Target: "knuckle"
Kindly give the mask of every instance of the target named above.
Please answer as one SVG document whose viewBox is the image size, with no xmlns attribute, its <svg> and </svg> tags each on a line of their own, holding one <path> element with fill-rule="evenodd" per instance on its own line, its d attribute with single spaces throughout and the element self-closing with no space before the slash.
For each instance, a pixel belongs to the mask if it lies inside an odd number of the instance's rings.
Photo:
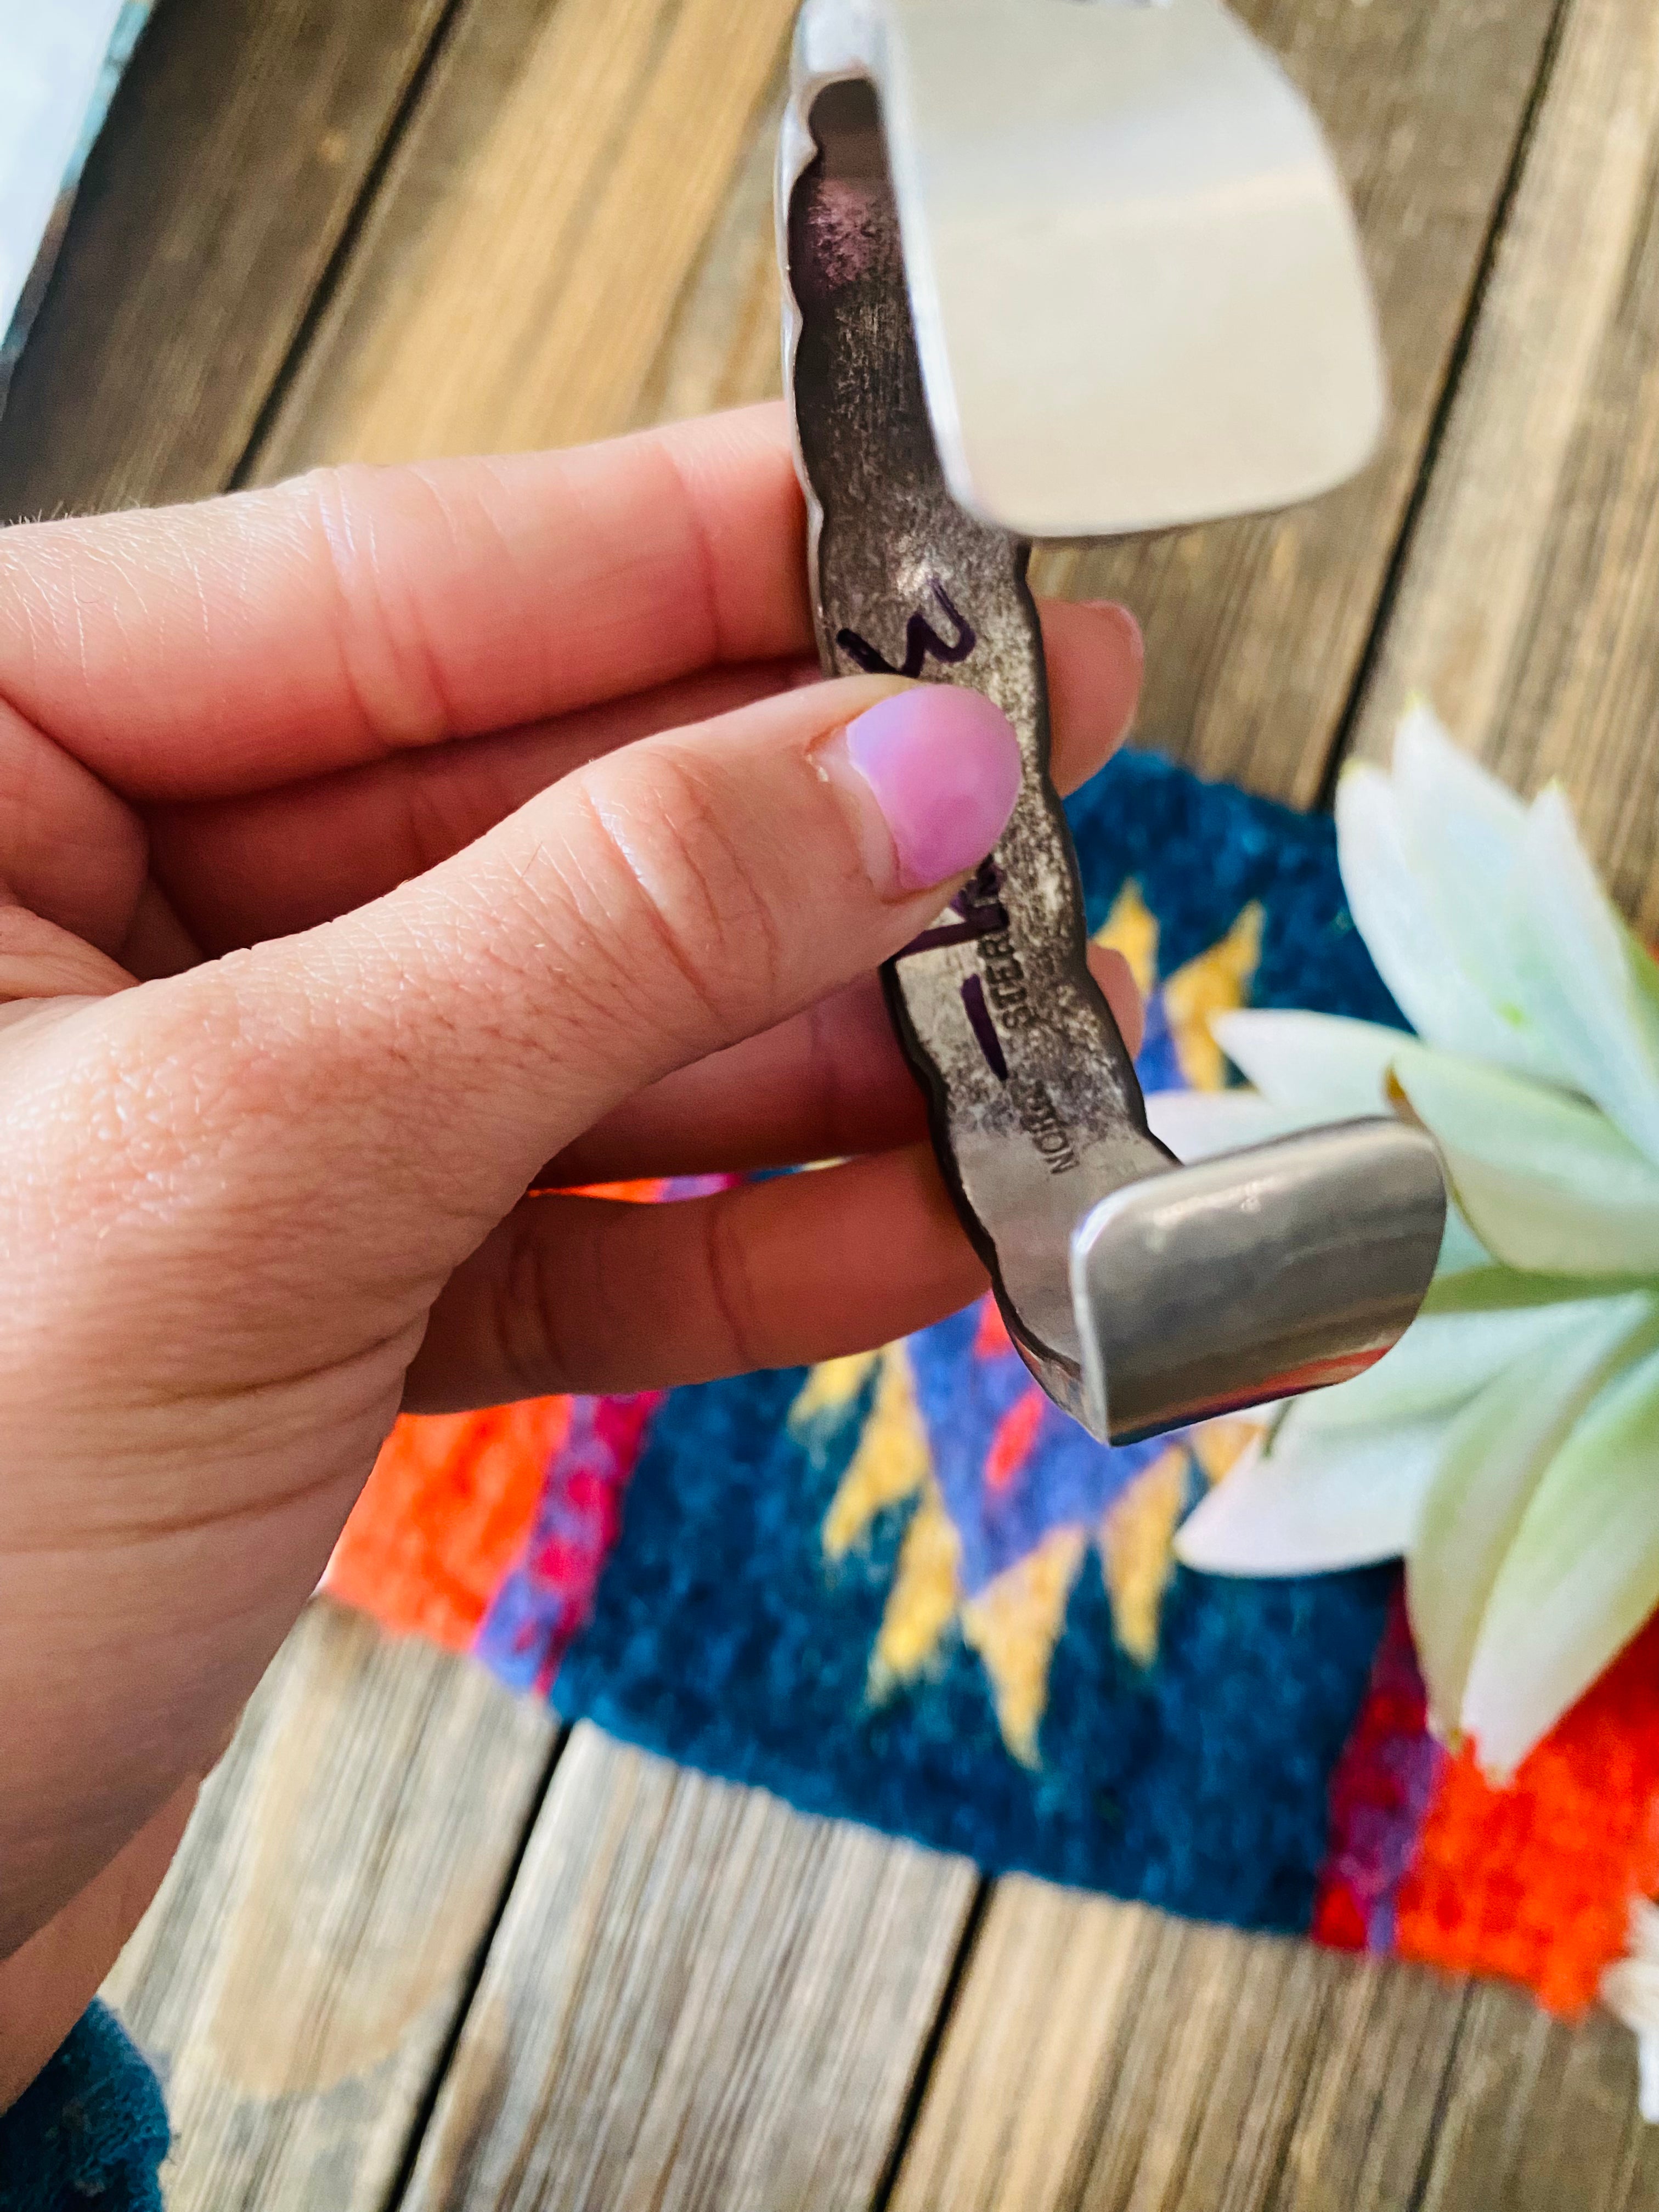
<svg viewBox="0 0 1659 2212">
<path fill-rule="evenodd" d="M 503 1373 L 516 1393 L 526 1398 L 581 1386 L 580 1347 L 569 1341 L 573 1303 L 561 1293 L 561 1285 L 575 1274 L 577 1256 L 568 1243 L 555 1259 L 550 1246 L 538 1234 L 533 1212 L 525 1208 L 509 1216 L 504 1231 L 509 1243 L 506 1261 L 497 1278 L 490 1324 Z M 585 1293 L 592 1288 L 589 1269 L 582 1268 Z"/>
<path fill-rule="evenodd" d="M 724 1350 L 721 1363 L 727 1371 L 740 1372 L 769 1364 L 763 1345 L 757 1283 L 750 1266 L 750 1246 L 744 1231 L 744 1212 L 740 1193 L 704 1201 L 703 1264 L 710 1308 L 718 1322 Z"/>
<path fill-rule="evenodd" d="M 683 750 L 662 745 L 589 794 L 589 818 L 596 839 L 623 892 L 616 953 L 629 967 L 633 988 L 690 1002 L 700 1037 L 713 1029 L 723 1040 L 745 1034 L 765 1020 L 778 999 L 786 966 L 785 933 L 761 864 L 727 806 L 721 781 L 707 774 Z M 639 939 L 653 945 L 659 958 L 650 970 L 638 965 Z"/>
<path fill-rule="evenodd" d="M 407 566 L 388 556 L 386 546 L 402 542 L 402 533 L 380 527 L 386 508 L 421 510 L 398 519 L 431 523 L 438 496 L 416 470 L 389 471 L 349 464 L 309 471 L 287 488 L 317 554 L 319 570 L 328 594 L 339 665 L 362 726 L 377 743 L 394 748 L 425 744 L 448 734 L 453 722 L 441 662 L 422 615 L 420 595 L 410 586 Z"/>
</svg>

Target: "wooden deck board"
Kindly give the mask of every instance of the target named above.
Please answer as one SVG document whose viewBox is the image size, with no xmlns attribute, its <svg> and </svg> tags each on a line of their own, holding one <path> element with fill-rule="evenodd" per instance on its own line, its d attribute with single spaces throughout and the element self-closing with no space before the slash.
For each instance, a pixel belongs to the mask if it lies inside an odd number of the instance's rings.
<svg viewBox="0 0 1659 2212">
<path fill-rule="evenodd" d="M 1402 569 L 1392 619 L 1358 728 L 1361 751 L 1385 754 L 1398 712 L 1413 692 L 1431 698 L 1459 738 L 1523 790 L 1559 777 L 1571 793 L 1593 849 L 1632 915 L 1650 934 L 1659 928 L 1656 819 L 1659 812 L 1659 13 L 1645 0 L 1577 0 L 1439 454 Z"/>
<path fill-rule="evenodd" d="M 356 2212 L 385 2206 L 461 2009 L 553 1755 L 556 1731 L 544 1708 L 511 1697 L 480 1669 L 423 1645 L 388 1641 L 368 1621 L 319 1599 L 307 1611 L 256 1695 L 228 1757 L 213 1778 L 161 1893 L 118 1964 L 107 1993 L 164 2075 L 177 2145 L 168 2173 L 171 2212 L 282 2212 L 301 2204 Z"/>
<path fill-rule="evenodd" d="M 258 461 L 266 477 L 319 460 L 415 459 L 442 453 L 579 442 L 628 428 L 672 322 L 681 291 L 720 215 L 778 70 L 795 9 L 790 0 L 497 0 L 465 14 L 432 76 L 360 241 Z"/>
<path fill-rule="evenodd" d="M 447 2077 L 407 2199 L 409 2212 L 589 2206 L 628 2212 L 793 2212 L 867 2204 L 884 2164 L 977 1885 L 969 1865 L 841 1823 L 804 1818 L 759 1792 L 735 1789 L 619 1746 L 581 1723 L 556 1771 Z"/>
<path fill-rule="evenodd" d="M 1471 1989 L 1462 2031 L 1418 2199 L 1422 2212 L 1644 2212 L 1659 2200 L 1659 2130 L 1642 2121 L 1635 2107 L 1633 2041 L 1621 2027 L 1603 2014 L 1574 2027 L 1548 2020 L 1517 1992 L 1490 1984 Z"/>
<path fill-rule="evenodd" d="M 1343 2207 L 1345 2212 L 1404 2212 L 1431 2140 L 1437 2100 L 1459 2033 L 1465 1992 L 1418 1972 L 1344 1960 L 1303 1943 L 1177 1923 L 1147 1910 L 1012 1879 L 1000 1885 L 953 2011 L 894 2197 L 894 2212 L 946 2206 L 957 2212 L 1266 2212 L 1266 2208 Z"/>
<path fill-rule="evenodd" d="M 781 392 L 781 310 L 774 211 L 775 173 L 778 131 L 786 96 L 787 58 L 781 54 L 774 82 L 761 99 L 723 208 L 688 276 L 637 399 L 630 428 L 776 398 Z"/>
<path fill-rule="evenodd" d="M 1650 2199 L 1656 2152 L 1634 2116 L 1634 2045 L 1606 2018 L 1575 2033 L 1501 1987 L 1466 1991 L 1398 1966 L 1294 1967 L 1262 1940 L 1206 1929 L 1184 1934 L 1184 1967 L 1167 1992 L 1147 1982 L 1127 2006 L 1054 2002 L 1040 1982 L 1012 2000 L 1008 1973 L 1028 1949 L 1076 1962 L 1090 1942 L 1109 1950 L 1128 1941 L 1110 1906 L 1003 1885 L 962 1988 L 894 2203 L 902 2212 L 927 2205 L 1053 2206 L 1055 2212 L 1199 2212 L 1199 2207 L 1532 2212 L 1567 2203 L 1616 2212 Z M 1591 844 L 1636 912 L 1659 916 L 1654 821 L 1659 787 L 1659 584 L 1654 465 L 1659 456 L 1659 18 L 1640 0 L 1577 0 L 1560 40 L 1358 727 L 1365 750 L 1381 753 L 1411 690 L 1433 691 L 1469 744 L 1512 781 L 1528 781 L 1582 728 L 1590 752 L 1571 774 Z M 1618 641 L 1633 700 L 1606 684 L 1586 701 L 1593 647 Z M 1249 2077 L 1249 2055 L 1277 2033 L 1288 2040 L 1264 2086 Z M 1334 2040 L 1313 2025 L 1346 1977 L 1346 2029 Z M 1133 2089 L 1148 2043 L 1158 2051 L 1156 2104 L 1137 2103 Z M 1280 2136 L 1272 2156 L 1260 2143 L 1263 2090 Z M 1386 2097 L 1399 2055 L 1413 2085 L 1408 2100 Z M 1285 1977 L 1264 2009 L 1250 2000 L 1254 1980 Z M 1537 673 L 1547 655 L 1557 692 Z"/>
<path fill-rule="evenodd" d="M 1319 1954 L 1305 1945 L 1171 1923 L 1143 1910 L 1010 1880 L 1000 1886 L 950 2021 L 892 2203 L 898 2212 L 1636 2212 L 1659 2183 L 1659 2132 L 1644 2129 L 1635 2112 L 1633 2045 L 1606 2016 L 1570 2029 L 1508 1988 L 1455 1983 L 1414 1968 Z"/>
<path fill-rule="evenodd" d="M 0 427 L 0 518 L 186 499 L 223 489 L 237 467 L 442 12 L 443 0 L 160 0 L 90 161 L 56 275 L 16 374 Z"/>
<path fill-rule="evenodd" d="M 1112 1975 L 1082 1938 L 1085 1923 L 1116 1920 L 1106 1950 L 1122 1948 L 1121 1909 L 1004 1884 L 963 1987 L 896 2204 L 1141 2206 L 1408 2204 L 1462 2207 L 1559 2203 L 1575 2171 L 1584 2203 L 1633 2204 L 1645 2182 L 1648 2140 L 1633 2121 L 1633 2056 L 1624 2033 L 1603 2020 L 1574 2036 L 1508 1991 L 1464 1992 L 1407 1970 L 1315 1962 L 1221 1931 L 1188 1930 L 1156 2004 L 1145 1984 L 1104 2027 L 1089 2017 Z M 1644 838 L 1620 884 L 1633 906 L 1659 898 L 1651 825 L 1659 752 L 1651 738 L 1653 580 L 1627 541 L 1646 552 L 1654 505 L 1645 428 L 1659 419 L 1651 338 L 1654 67 L 1659 20 L 1638 5 L 1579 7 L 1570 20 L 1447 443 L 1439 454 L 1419 544 L 1432 548 L 1438 514 L 1475 509 L 1490 544 L 1455 548 L 1419 591 L 1409 567 L 1381 665 L 1413 671 L 1413 619 L 1477 620 L 1491 602 L 1492 554 L 1531 579 L 1552 555 L 1562 568 L 1556 635 L 1580 644 L 1592 616 L 1577 595 L 1585 542 L 1598 545 L 1608 495 L 1624 526 L 1592 580 L 1604 616 L 1638 653 L 1613 738 L 1574 777 L 1597 848 L 1618 866 L 1620 839 Z M 1371 618 L 1362 592 L 1352 622 L 1331 615 L 1329 560 L 1307 556 L 1306 539 L 1328 529 L 1339 592 L 1365 574 L 1378 590 L 1414 483 L 1417 456 L 1397 453 L 1385 499 L 1376 480 L 1310 515 L 1048 564 L 1065 587 L 1119 590 L 1147 621 L 1152 672 L 1142 736 L 1305 803 L 1322 782 Z M 748 387 L 720 343 L 770 306 L 760 205 L 722 240 L 686 301 L 661 378 L 665 404 L 705 404 L 763 388 L 764 358 L 747 342 Z M 1445 365 L 1401 393 L 1400 326 L 1416 362 L 1429 362 L 1419 268 L 1383 299 L 1402 432 L 1426 440 Z M 1601 440 L 1559 485 L 1527 435 L 1525 368 L 1542 353 L 1571 405 L 1557 404 L 1558 463 L 1589 410 Z M 1276 764 L 1216 755 L 1205 733 L 1250 706 L 1252 693 L 1283 733 Z M 1130 2072 L 1157 2104 L 1124 2087 L 1122 2038 L 1161 2051 L 1172 2017 L 1186 2024 L 1185 2064 Z M 993 1942 L 1000 1932 L 1014 1963 L 1029 1944 L 1045 1960 L 1022 2008 Z M 1200 662 L 1219 621 L 1239 624 L 1244 672 Z M 1386 182 L 1360 206 L 1383 235 L 1413 228 Z M 1335 2055 L 1312 2040 L 1334 1977 L 1341 1996 Z M 1512 679 L 1504 733 L 1487 750 L 1510 773 L 1517 744 Z M 1317 697 L 1288 688 L 1274 655 L 1300 655 Z M 1241 2020 L 1235 2000 L 1240 1975 L 1272 1993 Z M 988 2051 L 967 2027 L 980 2002 L 997 2031 Z M 1519 2045 L 1550 2055 L 1522 2075 L 1510 2063 Z M 1483 245 L 1480 208 L 1464 207 L 1464 239 Z M 1085 1997 L 1066 1970 L 1103 1976 Z M 1053 1942 L 1044 1954 L 1032 1921 L 1048 1916 Z M 1476 443 L 1486 469 L 1459 454 L 1462 437 Z M 1579 543 L 1565 562 L 1559 542 L 1576 523 Z M 1602 498 L 1584 505 L 1584 483 L 1599 472 Z M 1397 136 L 1388 149 L 1396 167 L 1412 144 Z M 1273 2053 L 1262 2077 L 1249 2069 L 1256 2051 Z"/>
</svg>

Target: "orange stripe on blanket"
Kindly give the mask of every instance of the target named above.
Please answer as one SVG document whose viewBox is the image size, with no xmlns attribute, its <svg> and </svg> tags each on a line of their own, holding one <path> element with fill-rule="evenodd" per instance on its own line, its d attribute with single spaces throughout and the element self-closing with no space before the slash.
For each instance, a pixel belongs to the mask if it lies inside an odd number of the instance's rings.
<svg viewBox="0 0 1659 2212">
<path fill-rule="evenodd" d="M 1626 1950 L 1631 1899 L 1659 1891 L 1659 1620 L 1656 1620 L 1523 1763 L 1510 1788 L 1498 1791 L 1483 1781 L 1468 1752 L 1447 1764 L 1426 1820 L 1417 1857 L 1401 1889 L 1395 1946 L 1401 1954 L 1458 1970 L 1506 1976 L 1529 1985 L 1549 2009 L 1571 2016 L 1592 2002 L 1603 1969 Z"/>
<path fill-rule="evenodd" d="M 421 1633 L 451 1650 L 469 1649 L 495 1592 L 521 1554 L 541 1493 L 546 1466 L 568 1428 L 568 1401 L 555 1397 L 453 1416 L 400 1419 L 386 1443 L 331 1560 L 324 1587 L 340 1601 L 368 1613 L 392 1632 Z"/>
</svg>

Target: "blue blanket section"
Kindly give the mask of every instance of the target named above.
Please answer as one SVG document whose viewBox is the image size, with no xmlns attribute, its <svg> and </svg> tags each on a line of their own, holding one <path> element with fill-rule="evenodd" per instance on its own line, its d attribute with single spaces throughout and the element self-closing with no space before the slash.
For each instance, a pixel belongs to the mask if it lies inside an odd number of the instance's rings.
<svg viewBox="0 0 1659 2212">
<path fill-rule="evenodd" d="M 1080 1574 L 1054 1665 L 1036 1773 L 1014 1762 L 1000 1741 L 982 1668 L 958 1641 L 937 1676 L 872 1709 L 865 1676 L 906 1516 L 890 1513 L 871 1547 L 827 1579 L 818 1533 L 845 1459 L 814 1468 L 782 1426 L 803 1376 L 797 1370 L 677 1392 L 661 1413 L 630 1488 L 623 1532 L 606 1568 L 594 1620 L 565 1660 L 555 1693 L 562 1713 L 715 1774 L 769 1788 L 805 1811 L 847 1816 L 969 1856 L 988 1869 L 1018 1869 L 1243 1926 L 1305 1930 L 1326 1844 L 1328 1778 L 1356 1716 L 1394 1583 L 1391 1570 L 1284 1582 L 1237 1583 L 1180 1574 L 1164 1609 L 1161 1657 L 1145 1673 L 1116 1648 L 1098 1571 Z"/>
<path fill-rule="evenodd" d="M 1078 851 L 1091 932 L 1102 926 L 1126 880 L 1134 879 L 1160 925 L 1162 970 L 1166 975 L 1219 939 L 1251 900 L 1261 901 L 1266 912 L 1262 949 L 1251 996 L 1257 1007 L 1301 1007 L 1406 1027 L 1348 914 L 1337 865 L 1334 829 L 1328 817 L 1303 815 L 1224 785 L 1207 782 L 1148 753 L 1124 752 L 1068 803 L 1066 810 Z"/>
<path fill-rule="evenodd" d="M 994 1492 L 983 1480 L 987 1440 L 1018 1398 L 1029 1397 L 1032 1378 L 1015 1353 L 981 1361 L 970 1350 L 980 1322 L 977 1309 L 971 1308 L 910 1339 L 909 1352 L 916 1401 L 927 1430 L 935 1480 L 962 1546 L 957 1573 L 963 1593 L 971 1597 L 1025 1556 L 1057 1527 L 1094 1527 L 1138 1475 L 1162 1455 L 1165 1440 L 1158 1439 L 1105 1451 L 1083 1428 L 1054 1411 L 1043 1413 L 1045 1444 L 1039 1481 L 1018 1481 Z"/>
<path fill-rule="evenodd" d="M 162 2212 L 158 2171 L 170 2144 L 164 2103 L 155 2075 L 108 2008 L 95 2002 L 36 2080 L 0 2121 L 0 2212 Z"/>
<path fill-rule="evenodd" d="M 1305 1930 L 1327 1844 L 1328 1778 L 1359 1709 L 1395 1576 L 1392 1568 L 1297 1580 L 1242 1582 L 1177 1574 L 1165 1602 L 1158 1658 L 1144 1670 L 1116 1645 L 1097 1560 L 1079 1572 L 1054 1662 L 1036 1771 L 1012 1759 L 1000 1737 L 983 1668 L 956 1639 L 935 1672 L 873 1707 L 866 1695 L 868 1663 L 909 1507 L 888 1513 L 869 1547 L 832 1572 L 823 1559 L 821 1524 L 856 1441 L 856 1424 L 816 1463 L 784 1426 L 804 1376 L 797 1370 L 677 1392 L 659 1415 L 628 1494 L 623 1531 L 604 1571 L 593 1620 L 569 1651 L 555 1689 L 560 1711 L 714 1773 L 771 1789 L 805 1811 L 847 1816 L 969 1856 L 988 1870 L 1018 1869 L 1241 1926 Z M 1131 877 L 1160 921 L 1165 974 L 1218 940 L 1252 898 L 1267 915 L 1255 1000 L 1400 1022 L 1343 903 L 1331 825 L 1200 781 L 1147 755 L 1124 755 L 1070 805 L 1093 929 Z"/>
</svg>

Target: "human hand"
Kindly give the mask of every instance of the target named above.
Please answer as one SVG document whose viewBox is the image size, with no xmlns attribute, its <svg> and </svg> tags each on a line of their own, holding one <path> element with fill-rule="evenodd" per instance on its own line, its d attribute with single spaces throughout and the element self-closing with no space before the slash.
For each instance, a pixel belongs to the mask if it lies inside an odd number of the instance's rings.
<svg viewBox="0 0 1659 2212">
<path fill-rule="evenodd" d="M 922 1104 L 892 1042 L 872 970 L 930 920 L 1001 830 L 1018 776 L 1011 732 L 983 702 L 878 678 L 817 683 L 802 573 L 803 514 L 775 409 L 573 453 L 330 475 L 184 511 L 30 526 L 0 536 L 0 1960 L 32 1936 L 11 1989 L 51 1987 L 65 2032 L 166 1863 L 199 1778 L 311 1589 L 396 1413 L 556 1392 L 659 1385 L 844 1352 L 927 1323 L 983 1287 L 923 1142 Z M 1057 780 L 1072 786 L 1101 764 L 1133 711 L 1139 642 L 1118 610 L 1048 607 Z M 835 1158 L 847 1164 L 658 1208 L 527 1189 Z M 1125 1024 L 1137 1018 L 1126 975 L 1103 971 Z M 0 1967 L 0 2102 L 9 1999 Z"/>
</svg>

